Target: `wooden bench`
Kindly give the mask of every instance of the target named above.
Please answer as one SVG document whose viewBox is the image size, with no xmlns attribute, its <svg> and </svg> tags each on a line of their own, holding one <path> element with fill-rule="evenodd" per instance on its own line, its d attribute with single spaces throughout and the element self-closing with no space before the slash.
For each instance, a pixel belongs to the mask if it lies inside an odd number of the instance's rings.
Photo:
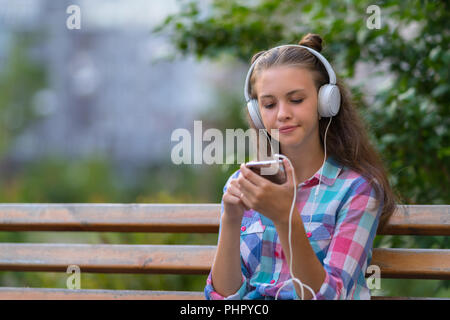
<svg viewBox="0 0 450 320">
<path fill-rule="evenodd" d="M 198 233 L 217 233 L 219 226 L 220 204 L 0 204 L 0 231 L 64 231 Z M 216 245 L 145 245 L 22 243 L 0 243 L 0 270 L 15 271 L 31 271 L 66 272 L 69 265 L 78 265 L 82 272 L 103 273 L 133 273 L 202 274 L 206 276 L 209 272 L 216 249 Z M 371 264 L 380 266 L 382 278 L 441 279 L 450 279 L 450 249 L 374 248 Z M 202 292 L 157 291 L 137 290 L 109 290 L 46 288 L 24 288 L 2 287 L 0 282 L 0 299 L 205 299 Z M 450 205 L 413 205 L 399 207 L 384 229 L 377 233 L 383 235 L 450 235 Z"/>
</svg>

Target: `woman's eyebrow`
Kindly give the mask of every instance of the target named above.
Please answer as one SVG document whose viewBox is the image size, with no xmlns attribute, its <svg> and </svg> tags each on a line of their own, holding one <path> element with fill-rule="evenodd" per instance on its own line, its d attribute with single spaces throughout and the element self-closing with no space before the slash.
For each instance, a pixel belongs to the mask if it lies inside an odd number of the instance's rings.
<svg viewBox="0 0 450 320">
<path fill-rule="evenodd" d="M 289 96 L 295 93 L 299 92 L 303 92 L 306 90 L 302 89 L 297 89 L 290 91 L 285 95 L 288 96 Z M 260 96 L 260 99 L 268 97 L 269 98 L 275 97 L 274 96 L 269 94 L 265 94 L 265 95 Z"/>
</svg>

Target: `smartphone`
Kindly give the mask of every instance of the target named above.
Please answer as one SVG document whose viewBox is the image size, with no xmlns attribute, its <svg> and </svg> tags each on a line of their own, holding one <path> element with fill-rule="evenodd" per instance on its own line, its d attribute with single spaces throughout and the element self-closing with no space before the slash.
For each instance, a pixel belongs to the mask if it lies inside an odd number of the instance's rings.
<svg viewBox="0 0 450 320">
<path fill-rule="evenodd" d="M 250 161 L 244 165 L 259 175 L 265 178 L 274 183 L 278 184 L 282 184 L 286 182 L 286 174 L 282 159 L 277 160 L 254 161 Z M 261 171 L 262 168 L 267 168 L 266 170 Z M 268 168 L 272 166 L 274 166 L 270 169 Z"/>
</svg>

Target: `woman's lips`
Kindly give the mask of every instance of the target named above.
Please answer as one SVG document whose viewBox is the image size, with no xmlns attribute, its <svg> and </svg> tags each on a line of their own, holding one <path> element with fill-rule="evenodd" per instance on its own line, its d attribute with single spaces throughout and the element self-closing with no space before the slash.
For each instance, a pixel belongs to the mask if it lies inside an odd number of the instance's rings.
<svg viewBox="0 0 450 320">
<path fill-rule="evenodd" d="M 298 126 L 294 126 L 286 129 L 279 129 L 279 133 L 286 134 L 284 133 L 289 133 L 293 131 L 297 128 L 298 128 Z"/>
</svg>

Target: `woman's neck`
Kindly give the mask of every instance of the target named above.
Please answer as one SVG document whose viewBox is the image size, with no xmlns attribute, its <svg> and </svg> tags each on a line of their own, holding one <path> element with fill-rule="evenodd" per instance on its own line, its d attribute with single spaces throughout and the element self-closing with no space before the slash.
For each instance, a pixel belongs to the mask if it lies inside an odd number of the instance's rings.
<svg viewBox="0 0 450 320">
<path fill-rule="evenodd" d="M 294 168 L 296 177 L 296 181 L 297 185 L 305 181 L 313 176 L 321 167 L 324 161 L 324 151 L 321 145 L 319 144 L 312 148 L 302 148 L 290 149 L 286 148 L 282 150 L 284 155 L 288 157 L 292 164 Z"/>
</svg>

